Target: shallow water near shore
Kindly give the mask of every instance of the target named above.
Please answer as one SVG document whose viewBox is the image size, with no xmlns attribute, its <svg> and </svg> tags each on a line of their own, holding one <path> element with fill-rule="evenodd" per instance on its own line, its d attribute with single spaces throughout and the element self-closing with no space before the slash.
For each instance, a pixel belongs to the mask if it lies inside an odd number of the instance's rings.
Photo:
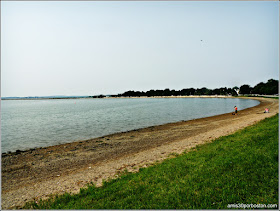
<svg viewBox="0 0 280 211">
<path fill-rule="evenodd" d="M 143 98 L 139 99 L 130 98 L 126 99 L 69 99 L 47 100 L 1 100 L 1 137 L 2 153 L 9 151 L 24 150 L 37 147 L 44 147 L 81 140 L 99 137 L 110 134 L 132 130 L 151 126 L 180 121 L 212 116 L 225 113 L 232 112 L 235 105 L 240 110 L 258 105 L 260 103 L 255 100 L 232 98 Z"/>
</svg>

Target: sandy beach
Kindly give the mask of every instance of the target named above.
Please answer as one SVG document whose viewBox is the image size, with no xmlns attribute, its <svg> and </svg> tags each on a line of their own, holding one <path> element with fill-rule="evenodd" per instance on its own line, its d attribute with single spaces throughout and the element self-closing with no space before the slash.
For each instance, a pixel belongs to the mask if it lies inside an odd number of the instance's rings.
<svg viewBox="0 0 280 211">
<path fill-rule="evenodd" d="M 78 193 L 80 188 L 91 182 L 98 186 L 102 186 L 102 181 L 111 178 L 117 177 L 119 173 L 125 170 L 132 172 L 136 172 L 142 167 L 146 167 L 170 157 L 175 153 L 181 153 L 194 147 L 197 145 L 213 141 L 217 137 L 228 135 L 246 127 L 254 124 L 261 120 L 279 113 L 279 100 L 267 98 L 252 98 L 251 99 L 255 99 L 260 101 L 260 105 L 240 111 L 237 116 L 229 113 L 216 116 L 150 127 L 106 136 L 89 140 L 42 148 L 35 149 L 7 154 L 2 154 L 2 209 L 7 209 L 18 208 L 29 201 L 48 198 L 52 194 L 62 194 L 65 192 Z M 264 113 L 265 107 L 269 108 L 270 113 Z"/>
</svg>

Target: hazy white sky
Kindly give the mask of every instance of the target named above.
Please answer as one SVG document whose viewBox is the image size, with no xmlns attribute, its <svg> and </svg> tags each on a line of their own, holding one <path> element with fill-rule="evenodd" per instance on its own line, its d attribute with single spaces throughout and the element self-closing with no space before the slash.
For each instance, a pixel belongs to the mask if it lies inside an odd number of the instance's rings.
<svg viewBox="0 0 280 211">
<path fill-rule="evenodd" d="M 218 1 L 208 2 L 165 2 L 129 2 L 125 1 L 121 2 L 77 2 L 68 1 L 57 2 L 53 1 L 49 2 L 5 2 L 1 1 L 1 96 L 32 96 L 117 94 L 129 90 L 146 91 L 152 89 L 169 89 L 198 88 L 205 87 L 209 88 L 230 87 L 246 84 L 253 86 L 262 81 L 266 82 L 270 78 L 279 79 L 279 1 L 262 2 L 238 1 L 222 2 Z"/>
</svg>

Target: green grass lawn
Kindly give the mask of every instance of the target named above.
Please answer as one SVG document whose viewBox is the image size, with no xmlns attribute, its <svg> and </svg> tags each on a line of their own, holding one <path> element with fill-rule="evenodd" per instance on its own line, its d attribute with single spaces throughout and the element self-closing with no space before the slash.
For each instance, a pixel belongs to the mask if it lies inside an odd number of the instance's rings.
<svg viewBox="0 0 280 211">
<path fill-rule="evenodd" d="M 146 168 L 141 169 L 138 173 L 133 173 L 126 174 L 117 179 L 112 180 L 104 183 L 103 187 L 97 188 L 93 185 L 81 190 L 79 194 L 74 195 L 66 194 L 45 201 L 41 201 L 37 204 L 34 202 L 26 204 L 24 208 L 47 209 L 227 209 L 228 204 L 278 204 L 278 115 L 271 118 L 267 118 L 253 126 L 248 127 L 232 135 L 220 138 L 211 143 L 198 146 L 189 152 L 171 159 L 166 160 L 162 163 Z"/>
</svg>

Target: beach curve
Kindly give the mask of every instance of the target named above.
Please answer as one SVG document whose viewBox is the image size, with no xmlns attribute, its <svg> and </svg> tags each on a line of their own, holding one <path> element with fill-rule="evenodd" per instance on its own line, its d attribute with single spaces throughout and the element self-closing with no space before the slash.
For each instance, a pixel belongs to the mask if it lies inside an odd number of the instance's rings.
<svg viewBox="0 0 280 211">
<path fill-rule="evenodd" d="M 62 194 L 65 192 L 78 193 L 80 188 L 91 182 L 99 186 L 102 184 L 102 180 L 117 177 L 118 173 L 126 169 L 132 172 L 138 171 L 139 167 L 145 167 L 169 157 L 173 153 L 181 153 L 196 146 L 196 145 L 210 142 L 218 137 L 231 134 L 238 130 L 253 124 L 267 117 L 275 115 L 279 109 L 279 103 L 278 99 L 259 98 L 248 98 L 260 101 L 259 105 L 238 112 L 238 115 L 224 114 L 211 117 L 173 123 L 120 133 L 84 141 L 24 151 L 20 153 L 2 154 L 2 209 L 16 208 L 17 206 L 21 206 L 28 201 L 41 198 L 43 199 L 47 198 L 52 194 Z M 270 113 L 263 113 L 266 106 L 270 109 Z"/>
</svg>

